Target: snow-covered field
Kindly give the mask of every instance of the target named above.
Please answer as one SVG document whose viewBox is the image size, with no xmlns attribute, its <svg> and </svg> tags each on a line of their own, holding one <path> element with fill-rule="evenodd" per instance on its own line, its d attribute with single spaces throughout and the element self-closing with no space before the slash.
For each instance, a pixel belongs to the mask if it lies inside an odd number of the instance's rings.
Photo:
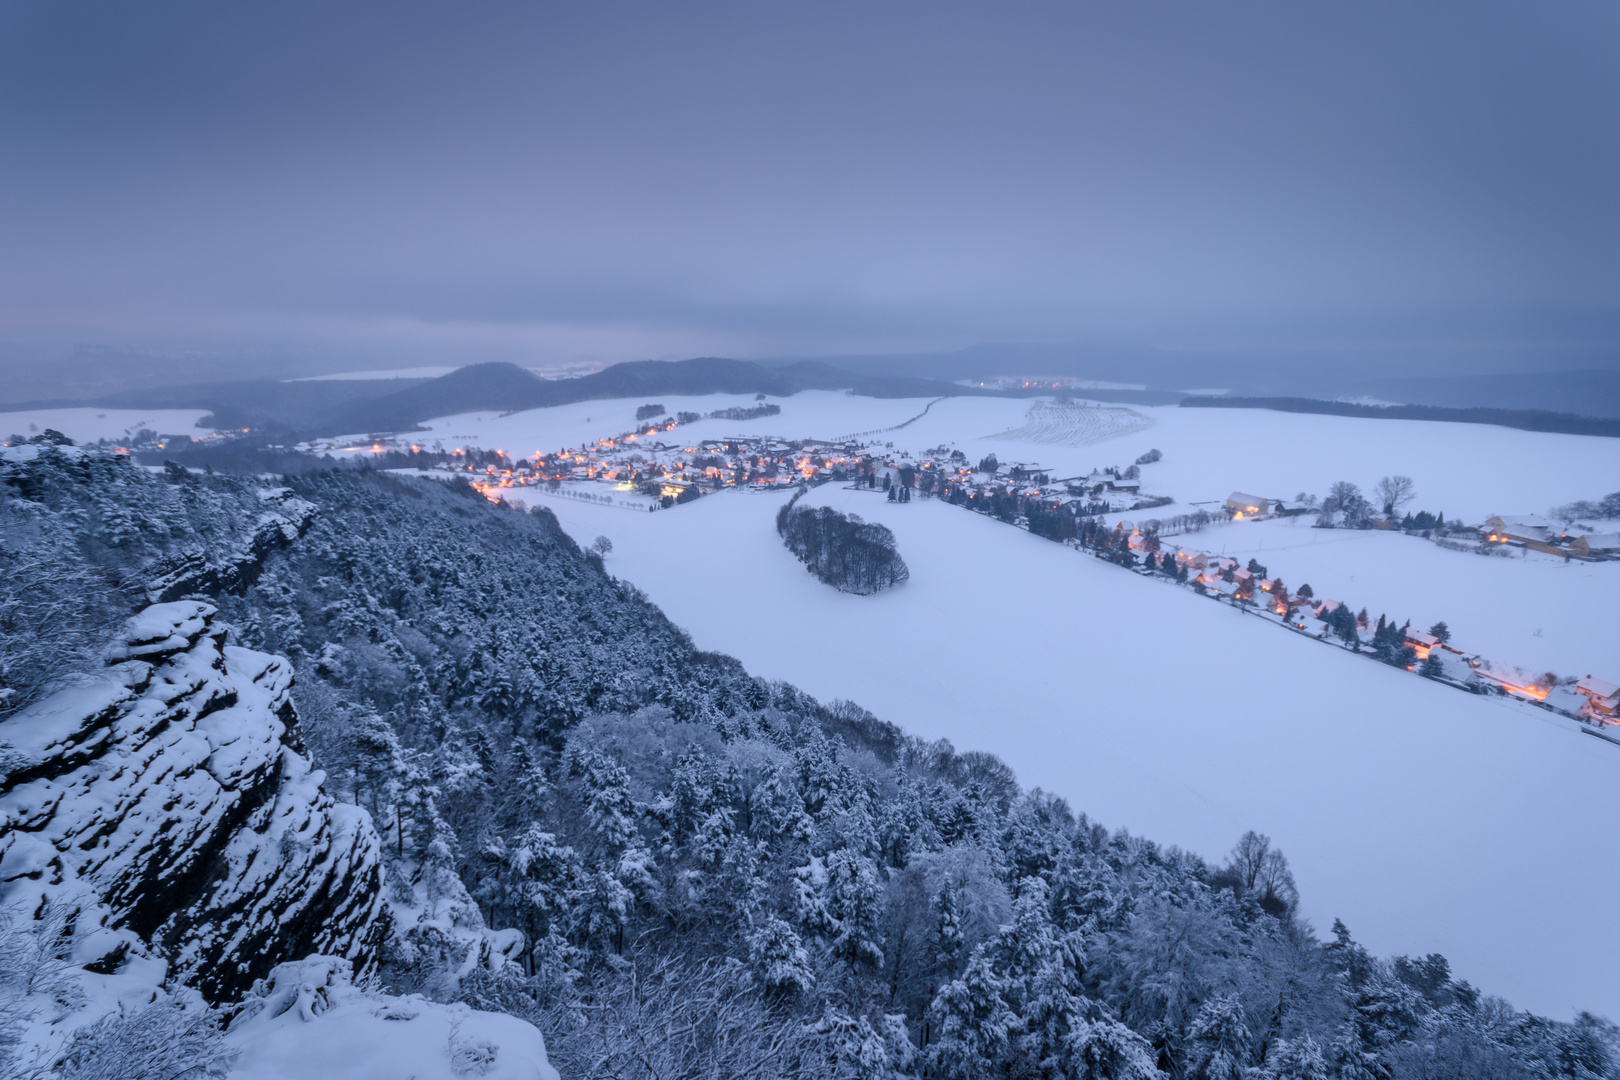
<svg viewBox="0 0 1620 1080">
<path fill-rule="evenodd" d="M 1578 1006 L 1620 1016 L 1620 984 L 1613 978 L 1620 928 L 1608 905 L 1620 884 L 1614 830 L 1620 815 L 1620 750 L 1530 706 L 1464 694 L 1297 636 L 1171 585 L 1141 578 L 973 513 L 929 500 L 894 506 L 877 495 L 828 486 L 809 498 L 861 513 L 894 529 L 912 580 L 874 598 L 841 594 L 813 580 L 780 544 L 771 521 L 782 494 L 727 492 L 669 512 L 640 515 L 576 502 L 546 501 L 581 543 L 605 533 L 615 543 L 608 569 L 643 588 L 701 647 L 735 654 L 756 674 L 792 680 L 823 699 L 848 698 L 915 732 L 1002 755 L 1026 783 L 1057 792 L 1098 820 L 1220 859 L 1245 828 L 1268 832 L 1292 858 L 1308 915 L 1324 929 L 1337 915 L 1379 953 L 1444 952 L 1460 976 L 1529 1008 L 1565 1017 Z"/>
<path fill-rule="evenodd" d="M 1127 407 L 1073 402 L 1061 403 L 1041 400 L 1031 404 L 1026 424 L 990 437 L 997 441 L 1012 442 L 1028 442 L 1067 446 L 1084 446 L 1151 428 L 1155 422 L 1152 418 Z"/>
<path fill-rule="evenodd" d="M 704 414 L 726 408 L 750 408 L 759 404 L 752 395 L 716 395 L 692 396 L 659 395 L 646 399 L 599 400 L 513 413 L 466 413 L 426 422 L 429 433 L 412 435 L 422 446 L 442 442 L 446 448 L 474 445 L 487 449 L 499 448 L 516 457 L 547 452 L 637 430 L 636 407 L 646 403 L 663 404 L 669 417 L 683 411 Z M 924 411 L 930 399 L 876 399 L 826 391 L 812 391 L 770 401 L 781 406 L 782 414 L 745 421 L 710 419 L 683 426 L 665 436 L 668 441 L 694 441 L 736 435 L 778 435 L 788 438 L 830 438 L 854 432 L 896 426 Z M 903 430 L 908 434 L 916 428 L 915 424 Z"/>
<path fill-rule="evenodd" d="M 1525 704 L 1475 697 L 1341 653 L 1166 584 L 1143 579 L 988 519 L 929 500 L 894 506 L 877 495 L 828 486 L 809 496 L 888 524 L 912 570 L 911 582 L 879 597 L 845 596 L 813 580 L 779 543 L 771 521 L 782 494 L 729 492 L 653 515 L 540 496 L 581 543 L 605 533 L 615 544 L 608 568 L 642 588 L 703 647 L 730 652 L 760 675 L 789 679 L 825 699 L 846 697 L 915 732 L 1002 755 L 1026 783 L 1058 792 L 1097 819 L 1220 859 L 1245 828 L 1266 831 L 1291 855 L 1309 916 L 1325 927 L 1337 915 L 1379 953 L 1443 951 L 1460 975 L 1531 1008 L 1562 1016 L 1582 1007 L 1620 1016 L 1620 924 L 1606 909 L 1620 882 L 1613 829 L 1620 818 L 1620 750 Z M 1485 427 L 1224 410 L 1134 408 L 1153 425 L 1080 446 L 1009 438 L 1050 430 L 1053 417 L 1027 400 L 941 400 L 917 421 L 880 438 L 911 450 L 953 443 L 974 459 L 990 451 L 1070 476 L 1161 448 L 1165 460 L 1143 468 L 1145 490 L 1177 498 L 1159 517 L 1241 490 L 1287 498 L 1346 478 L 1368 488 L 1387 472 L 1414 477 L 1418 507 L 1477 522 L 1492 513 L 1534 512 L 1620 487 L 1620 441 Z M 1445 618 L 1463 645 L 1498 659 L 1567 674 L 1620 674 L 1620 637 L 1606 627 L 1620 593 L 1620 565 L 1477 557 L 1398 535 L 1338 532 L 1279 522 L 1221 526 L 1184 538 L 1192 546 L 1258 559 L 1286 580 L 1422 626 Z M 630 430 L 637 401 L 597 402 L 526 413 L 449 418 L 434 427 L 479 445 L 525 454 Z M 876 400 L 821 392 L 781 400 L 782 415 L 748 422 L 707 421 L 677 430 L 683 442 L 738 432 L 812 438 L 896 425 L 922 412 L 926 400 Z M 752 404 L 751 398 L 662 399 L 670 412 Z"/>
<path fill-rule="evenodd" d="M 28 437 L 50 428 L 61 432 L 78 443 L 96 442 L 101 439 L 118 440 L 129 438 L 142 429 L 150 429 L 161 435 L 178 434 L 199 437 L 206 433 L 196 427 L 209 410 L 145 410 L 85 408 L 70 408 L 21 410 L 0 413 L 0 437 L 18 434 Z"/>
</svg>

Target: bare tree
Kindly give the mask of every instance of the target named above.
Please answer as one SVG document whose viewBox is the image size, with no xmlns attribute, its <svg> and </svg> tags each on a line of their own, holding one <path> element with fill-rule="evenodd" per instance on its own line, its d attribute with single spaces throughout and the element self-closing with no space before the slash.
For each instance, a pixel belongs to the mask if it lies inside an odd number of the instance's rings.
<svg viewBox="0 0 1620 1080">
<path fill-rule="evenodd" d="M 1384 476 L 1375 486 L 1374 493 L 1385 515 L 1392 515 L 1414 499 L 1414 481 L 1405 475 Z"/>
</svg>

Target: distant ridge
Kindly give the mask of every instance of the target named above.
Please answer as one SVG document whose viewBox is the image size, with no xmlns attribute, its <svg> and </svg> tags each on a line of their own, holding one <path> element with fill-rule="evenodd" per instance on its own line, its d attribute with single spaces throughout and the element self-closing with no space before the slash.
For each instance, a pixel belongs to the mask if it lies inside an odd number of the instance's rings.
<svg viewBox="0 0 1620 1080">
<path fill-rule="evenodd" d="M 1375 405 L 1304 398 L 1261 397 L 1191 396 L 1180 401 L 1181 407 L 1202 408 L 1244 408 L 1365 418 L 1419 420 L 1492 425 L 1539 432 L 1620 437 L 1620 419 L 1599 418 L 1550 411 L 1489 408 L 1455 408 L 1421 405 Z"/>
<path fill-rule="evenodd" d="M 698 358 L 680 361 L 639 361 L 622 363 L 584 377 L 546 381 L 510 363 L 494 362 L 468 366 L 436 379 L 389 394 L 343 405 L 318 416 L 314 424 L 322 433 L 399 431 L 411 429 L 430 418 L 472 411 L 511 411 L 576 403 L 581 401 L 672 394 L 695 395 L 719 393 L 789 396 L 803 390 L 849 390 L 872 397 L 935 397 L 986 393 L 981 390 L 932 379 L 898 376 L 868 376 L 811 360 L 773 369 L 754 362 L 720 358 Z"/>
</svg>

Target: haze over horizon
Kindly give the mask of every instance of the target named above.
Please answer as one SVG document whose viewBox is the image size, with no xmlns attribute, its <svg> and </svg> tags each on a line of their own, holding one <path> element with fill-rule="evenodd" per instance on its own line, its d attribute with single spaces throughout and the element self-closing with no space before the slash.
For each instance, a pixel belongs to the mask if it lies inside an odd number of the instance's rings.
<svg viewBox="0 0 1620 1080">
<path fill-rule="evenodd" d="M 359 366 L 503 359 L 537 362 L 727 355 L 753 357 L 949 351 L 987 342 L 1087 342 L 1302 358 L 1424 355 L 1474 369 L 1609 367 L 1620 343 L 1620 143 L 1620 10 L 1581 0 L 1561 5 L 1382 3 L 1339 8 L 1263 3 L 1211 8 L 929 5 L 570 7 L 555 5 L 164 5 L 7 4 L 0 18 L 0 346 L 15 360 L 59 355 L 74 343 Z"/>
</svg>

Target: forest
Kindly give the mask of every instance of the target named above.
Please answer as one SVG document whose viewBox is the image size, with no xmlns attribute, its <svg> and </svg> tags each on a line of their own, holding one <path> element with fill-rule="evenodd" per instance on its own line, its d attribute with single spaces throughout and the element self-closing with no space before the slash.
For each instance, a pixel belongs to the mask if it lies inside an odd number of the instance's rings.
<svg viewBox="0 0 1620 1080">
<path fill-rule="evenodd" d="M 492 504 L 467 487 L 347 469 L 280 480 L 143 469 L 121 456 L 66 447 L 0 463 L 0 718 L 77 669 L 93 670 L 109 627 L 149 600 L 144 583 L 171 567 L 239 565 L 245 544 L 255 555 L 251 573 L 197 575 L 237 644 L 282 655 L 292 663 L 299 736 L 335 797 L 366 810 L 380 838 L 390 919 L 385 942 L 361 964 L 392 990 L 511 1013 L 538 1025 L 562 1077 L 1153 1078 L 1232 1080 L 1620 1077 L 1620 1030 L 1584 1012 L 1568 1022 L 1524 1013 L 1454 974 L 1443 956 L 1376 958 L 1337 920 L 1324 934 L 1304 919 L 1285 855 L 1251 832 L 1219 863 L 1107 827 L 1047 792 L 1024 789 L 996 757 L 914 737 L 847 702 L 821 703 L 787 684 L 756 679 L 730 658 L 700 651 L 638 591 L 564 534 L 550 512 Z M 276 547 L 249 543 L 268 486 L 315 508 L 296 540 Z M 795 507 L 779 519 L 785 538 L 837 566 L 826 537 L 873 527 Z M 516 930 L 509 960 L 473 955 L 483 932 Z M 903 564 L 866 553 L 854 578 L 903 580 Z"/>
<path fill-rule="evenodd" d="M 1495 425 L 1531 431 L 1615 437 L 1620 436 L 1620 420 L 1544 410 L 1479 407 L 1462 408 L 1411 404 L 1378 405 L 1293 397 L 1194 396 L 1182 398 L 1180 407 L 1269 409 L 1277 411 L 1368 418 L 1399 419 Z"/>
</svg>

